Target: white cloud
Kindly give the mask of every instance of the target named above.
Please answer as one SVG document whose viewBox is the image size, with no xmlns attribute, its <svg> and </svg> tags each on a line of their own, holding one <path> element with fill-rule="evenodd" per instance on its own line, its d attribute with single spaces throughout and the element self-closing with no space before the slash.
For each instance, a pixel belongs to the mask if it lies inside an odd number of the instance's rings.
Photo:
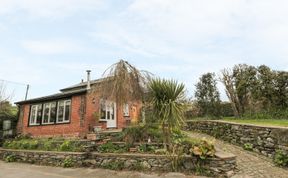
<svg viewBox="0 0 288 178">
<path fill-rule="evenodd" d="M 119 48 L 142 55 L 160 56 L 183 60 L 193 60 L 194 55 L 207 56 L 211 56 L 204 59 L 209 63 L 219 60 L 226 63 L 222 58 L 229 58 L 235 62 L 239 61 L 248 62 L 253 59 L 256 64 L 263 63 L 269 63 L 265 57 L 268 56 L 274 56 L 274 60 L 282 61 L 288 58 L 288 47 L 286 44 L 288 37 L 288 22 L 286 19 L 288 12 L 286 9 L 288 2 L 281 0 L 272 1 L 268 0 L 207 0 L 135 0 L 124 10 L 112 18 L 104 19 L 102 23 L 98 23 L 98 28 L 94 35 L 98 40 L 103 41 Z M 216 56 L 221 58 L 212 58 Z M 196 59 L 194 60 L 201 60 L 201 58 Z"/>
<path fill-rule="evenodd" d="M 80 0 L 82 1 L 76 0 L 0 0 L 0 14 L 11 14 L 19 12 L 25 13 L 35 18 L 43 17 L 47 17 L 51 18 L 56 17 L 68 16 L 72 14 L 81 10 L 94 10 L 98 9 L 102 7 L 102 0 Z"/>
<path fill-rule="evenodd" d="M 22 42 L 21 44 L 23 48 L 27 50 L 31 53 L 36 54 L 51 54 L 72 53 L 83 51 L 83 48 L 75 42 L 70 40 L 64 39 L 52 39 L 50 40 L 27 40 Z"/>
</svg>

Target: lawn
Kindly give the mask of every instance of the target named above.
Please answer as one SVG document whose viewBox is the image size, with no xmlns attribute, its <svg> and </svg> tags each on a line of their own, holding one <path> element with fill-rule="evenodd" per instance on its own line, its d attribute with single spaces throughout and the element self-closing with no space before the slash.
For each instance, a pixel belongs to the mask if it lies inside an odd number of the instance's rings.
<svg viewBox="0 0 288 178">
<path fill-rule="evenodd" d="M 264 126 L 277 126 L 288 127 L 288 120 L 278 119 L 280 120 L 272 119 L 249 119 L 243 118 L 239 119 L 231 117 L 227 118 L 224 118 L 221 120 L 226 121 L 238 123 L 243 123 L 259 125 Z"/>
</svg>

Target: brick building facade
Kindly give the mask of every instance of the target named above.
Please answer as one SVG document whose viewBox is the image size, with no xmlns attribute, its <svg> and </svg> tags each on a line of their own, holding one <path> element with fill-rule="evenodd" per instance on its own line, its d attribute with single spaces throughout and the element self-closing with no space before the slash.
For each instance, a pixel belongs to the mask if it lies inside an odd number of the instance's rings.
<svg viewBox="0 0 288 178">
<path fill-rule="evenodd" d="M 134 122 L 138 122 L 141 114 L 142 101 L 130 101 L 123 106 L 119 106 L 114 102 L 101 97 L 101 91 L 98 86 L 102 83 L 102 79 L 90 81 L 88 77 L 88 82 L 81 82 L 81 83 L 67 88 L 61 89 L 61 93 L 33 99 L 17 102 L 20 111 L 19 114 L 19 118 L 17 126 L 17 132 L 20 134 L 30 134 L 35 137 L 42 136 L 49 137 L 56 136 L 79 137 L 84 138 L 88 132 L 92 132 L 96 127 L 104 129 L 113 129 L 115 128 L 120 129 L 125 127 Z"/>
</svg>

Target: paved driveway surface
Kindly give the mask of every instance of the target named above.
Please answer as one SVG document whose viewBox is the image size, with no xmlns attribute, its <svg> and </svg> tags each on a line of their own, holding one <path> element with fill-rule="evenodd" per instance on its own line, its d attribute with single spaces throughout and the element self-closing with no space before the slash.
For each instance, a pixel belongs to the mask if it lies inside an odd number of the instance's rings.
<svg viewBox="0 0 288 178">
<path fill-rule="evenodd" d="M 75 169 L 55 167 L 40 166 L 20 163 L 6 163 L 0 160 L 0 178 L 201 178 L 194 176 L 186 176 L 182 174 L 178 173 L 171 173 L 159 175 L 157 174 L 146 174 L 137 172 L 125 171 L 115 171 L 103 169 L 97 169 L 79 168 Z"/>
<path fill-rule="evenodd" d="M 194 132 L 186 132 L 188 133 L 190 137 L 199 138 L 204 138 L 211 141 L 215 144 L 216 148 L 218 148 L 222 150 L 233 154 L 237 156 L 237 163 L 238 171 L 236 175 L 232 177 L 235 178 L 288 178 L 288 170 L 286 169 L 280 168 L 274 165 L 271 159 L 269 159 L 256 153 L 251 152 L 243 150 L 242 148 L 228 143 L 214 138 L 214 137 L 205 134 Z"/>
</svg>

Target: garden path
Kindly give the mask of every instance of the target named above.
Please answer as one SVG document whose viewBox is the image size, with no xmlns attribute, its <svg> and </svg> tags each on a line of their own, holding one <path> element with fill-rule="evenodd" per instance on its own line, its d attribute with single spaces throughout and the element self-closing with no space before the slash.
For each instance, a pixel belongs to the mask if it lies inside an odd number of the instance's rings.
<svg viewBox="0 0 288 178">
<path fill-rule="evenodd" d="M 286 169 L 281 168 L 277 167 L 273 164 L 272 160 L 265 157 L 252 152 L 247 151 L 238 146 L 233 145 L 223 141 L 216 139 L 213 137 L 205 134 L 194 132 L 187 132 L 190 137 L 197 138 L 205 138 L 206 140 L 213 141 L 215 145 L 216 149 L 220 149 L 226 152 L 232 153 L 233 154 L 237 156 L 237 170 L 238 168 L 236 175 L 232 177 L 235 178 L 288 178 L 288 170 Z"/>
</svg>

